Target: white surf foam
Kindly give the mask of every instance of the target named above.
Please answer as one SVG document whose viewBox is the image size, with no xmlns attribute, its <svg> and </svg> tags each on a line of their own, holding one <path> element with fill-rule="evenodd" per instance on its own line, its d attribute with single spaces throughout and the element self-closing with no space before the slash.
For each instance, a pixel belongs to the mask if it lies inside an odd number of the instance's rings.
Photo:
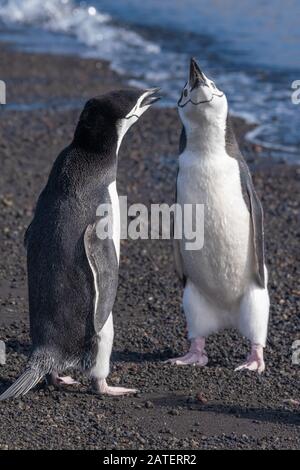
<svg viewBox="0 0 300 470">
<path fill-rule="evenodd" d="M 83 4 L 77 4 L 71 0 L 0 0 L 0 18 L 4 23 L 9 24 L 31 25 L 55 32 L 68 34 L 74 36 L 77 40 L 90 48 L 104 59 L 111 60 L 114 56 L 124 54 L 129 49 L 142 50 L 143 53 L 155 54 L 160 52 L 159 46 L 149 41 L 145 40 L 135 32 L 113 24 L 110 16 L 99 11 L 96 7 Z"/>
</svg>

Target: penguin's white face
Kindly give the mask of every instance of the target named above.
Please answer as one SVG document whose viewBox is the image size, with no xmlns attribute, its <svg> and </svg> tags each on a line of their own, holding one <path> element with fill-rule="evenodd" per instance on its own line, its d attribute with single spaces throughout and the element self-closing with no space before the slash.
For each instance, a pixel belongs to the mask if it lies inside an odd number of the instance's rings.
<svg viewBox="0 0 300 470">
<path fill-rule="evenodd" d="M 120 119 L 117 123 L 118 135 L 117 154 L 118 153 L 121 143 L 126 133 L 134 123 L 136 123 L 143 113 L 148 110 L 150 106 L 160 98 L 160 97 L 155 94 L 158 92 L 159 88 L 152 88 L 154 89 L 149 89 L 142 93 L 142 94 L 138 99 L 135 105 L 124 118 Z"/>
<path fill-rule="evenodd" d="M 186 124 L 191 121 L 197 123 L 202 116 L 213 118 L 217 118 L 221 116 L 227 115 L 227 100 L 224 92 L 218 89 L 214 82 L 205 75 L 200 69 L 194 59 L 191 60 L 189 79 L 182 91 L 181 96 L 178 102 L 178 106 L 179 114 L 183 123 Z"/>
</svg>

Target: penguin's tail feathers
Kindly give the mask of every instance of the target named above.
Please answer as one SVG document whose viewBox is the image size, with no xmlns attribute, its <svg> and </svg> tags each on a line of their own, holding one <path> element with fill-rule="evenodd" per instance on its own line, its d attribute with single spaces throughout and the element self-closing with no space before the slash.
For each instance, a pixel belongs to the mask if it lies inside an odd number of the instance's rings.
<svg viewBox="0 0 300 470">
<path fill-rule="evenodd" d="M 16 381 L 16 382 L 11 385 L 0 397 L 0 402 L 9 398 L 15 398 L 24 395 L 40 381 L 45 374 L 43 372 L 36 370 L 32 368 L 28 368 Z"/>
<path fill-rule="evenodd" d="M 0 396 L 0 401 L 2 401 L 11 398 L 16 398 L 23 395 L 27 394 L 29 390 L 33 388 L 48 372 L 48 370 L 42 366 L 39 362 L 37 357 L 32 357 L 29 361 L 26 369 L 20 377 Z"/>
</svg>

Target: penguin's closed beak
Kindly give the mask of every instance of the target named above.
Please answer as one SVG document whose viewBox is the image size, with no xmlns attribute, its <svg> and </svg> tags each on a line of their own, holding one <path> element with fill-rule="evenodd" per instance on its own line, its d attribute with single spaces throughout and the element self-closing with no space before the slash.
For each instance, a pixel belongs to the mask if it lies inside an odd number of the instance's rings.
<svg viewBox="0 0 300 470">
<path fill-rule="evenodd" d="M 145 96 L 140 106 L 140 107 L 149 106 L 153 104 L 159 100 L 160 98 L 161 100 L 161 96 L 157 94 L 160 90 L 160 88 L 151 88 L 153 89 L 149 89 L 145 90 L 146 95 Z"/>
<path fill-rule="evenodd" d="M 205 77 L 202 72 L 195 59 L 191 57 L 190 66 L 189 81 L 190 89 L 193 89 L 197 84 L 198 83 L 205 83 L 206 81 Z"/>
</svg>

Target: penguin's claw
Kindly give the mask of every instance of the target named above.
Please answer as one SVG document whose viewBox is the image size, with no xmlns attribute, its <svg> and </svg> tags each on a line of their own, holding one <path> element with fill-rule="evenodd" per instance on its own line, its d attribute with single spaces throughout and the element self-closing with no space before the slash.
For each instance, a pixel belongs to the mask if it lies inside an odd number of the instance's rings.
<svg viewBox="0 0 300 470">
<path fill-rule="evenodd" d="M 265 365 L 264 361 L 250 360 L 247 361 L 247 362 L 243 364 L 236 368 L 235 367 L 235 371 L 248 370 L 252 371 L 256 371 L 260 374 L 262 374 L 263 373 L 265 369 Z"/>
<path fill-rule="evenodd" d="M 265 368 L 265 364 L 263 356 L 263 348 L 262 346 L 257 344 L 253 344 L 252 347 L 251 353 L 247 359 L 245 363 L 235 369 L 235 371 L 248 370 L 252 371 L 256 371 L 260 374 L 264 373 Z"/>
<path fill-rule="evenodd" d="M 80 384 L 80 382 L 74 380 L 71 376 L 67 376 L 61 377 L 57 376 L 59 377 L 56 377 L 56 383 L 59 385 L 67 385 Z"/>
<path fill-rule="evenodd" d="M 107 387 L 104 392 L 101 392 L 104 394 L 113 396 L 117 396 L 128 395 L 138 393 L 138 390 L 134 389 L 130 389 L 122 387 L 118 387 L 108 386 L 107 384 Z"/>
<path fill-rule="evenodd" d="M 95 387 L 98 392 L 98 393 L 113 396 L 119 396 L 133 394 L 138 393 L 138 390 L 134 389 L 131 389 L 123 387 L 119 387 L 109 386 L 106 381 L 105 379 L 100 379 L 102 380 L 95 381 Z"/>
<path fill-rule="evenodd" d="M 185 355 L 181 357 L 170 359 L 164 362 L 171 363 L 177 365 L 192 365 L 204 367 L 208 362 L 208 358 L 205 349 L 205 337 L 198 337 L 191 340 L 191 344 L 189 352 Z"/>
<path fill-rule="evenodd" d="M 205 366 L 208 362 L 208 357 L 203 353 L 188 352 L 187 354 L 181 357 L 168 359 L 165 363 L 169 363 L 177 365 L 190 365 L 201 366 L 201 367 Z"/>
<path fill-rule="evenodd" d="M 47 384 L 56 386 L 67 385 L 80 384 L 80 382 L 76 381 L 70 376 L 68 376 L 60 377 L 57 372 L 52 372 L 52 373 L 46 376 L 46 380 Z"/>
</svg>

